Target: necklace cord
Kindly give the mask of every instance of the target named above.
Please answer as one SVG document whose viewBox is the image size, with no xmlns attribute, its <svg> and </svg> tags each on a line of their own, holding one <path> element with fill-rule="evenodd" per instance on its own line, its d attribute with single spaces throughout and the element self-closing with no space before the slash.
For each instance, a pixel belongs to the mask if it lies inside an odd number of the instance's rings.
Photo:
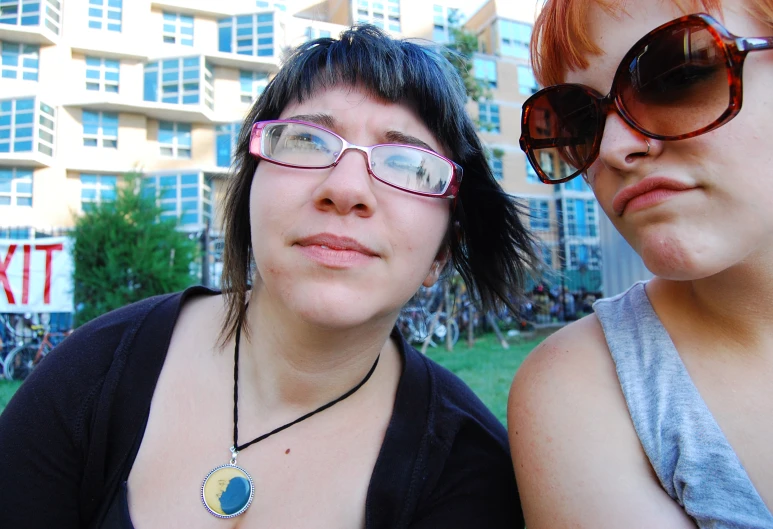
<svg viewBox="0 0 773 529">
<path fill-rule="evenodd" d="M 235 338 L 234 359 L 234 414 L 233 446 L 236 453 L 273 435 L 309 418 L 314 415 L 327 409 L 347 398 L 361 388 L 372 376 L 378 364 L 380 357 L 380 352 L 367 374 L 356 386 L 337 398 L 298 418 L 252 440 L 242 445 L 238 445 L 238 373 L 241 320 L 238 324 Z"/>
</svg>

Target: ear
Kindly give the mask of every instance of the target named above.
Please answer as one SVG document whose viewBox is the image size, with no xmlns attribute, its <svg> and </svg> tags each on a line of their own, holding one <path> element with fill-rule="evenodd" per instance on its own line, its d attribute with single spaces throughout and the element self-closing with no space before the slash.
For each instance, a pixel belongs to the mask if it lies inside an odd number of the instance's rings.
<svg viewBox="0 0 773 529">
<path fill-rule="evenodd" d="M 438 281 L 439 277 L 446 265 L 449 257 L 449 253 L 447 249 L 443 248 L 438 254 L 433 262 L 428 274 L 422 284 L 425 287 L 431 287 Z"/>
</svg>

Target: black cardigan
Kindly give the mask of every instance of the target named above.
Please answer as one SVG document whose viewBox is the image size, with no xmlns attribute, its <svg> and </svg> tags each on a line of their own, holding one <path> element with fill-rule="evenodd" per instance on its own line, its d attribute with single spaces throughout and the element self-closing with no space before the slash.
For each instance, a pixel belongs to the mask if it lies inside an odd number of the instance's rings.
<svg viewBox="0 0 773 529">
<path fill-rule="evenodd" d="M 145 428 L 153 395 L 180 308 L 187 298 L 215 293 L 202 287 L 192 287 L 182 293 L 153 297 L 109 313 L 81 327 L 44 359 L 15 395 L 0 418 L 0 528 L 94 528 L 115 526 L 115 505 L 135 459 Z M 509 528 L 524 527 L 504 428 L 459 378 L 410 347 L 395 330 L 393 335 L 403 356 L 404 365 L 390 422 L 372 475 L 366 501 L 366 528 Z"/>
</svg>

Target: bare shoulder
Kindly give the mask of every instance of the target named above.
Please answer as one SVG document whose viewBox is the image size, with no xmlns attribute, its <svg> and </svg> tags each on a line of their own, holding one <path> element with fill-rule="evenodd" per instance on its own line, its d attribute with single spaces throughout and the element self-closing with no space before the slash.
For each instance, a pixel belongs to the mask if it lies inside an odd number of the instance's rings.
<svg viewBox="0 0 773 529">
<path fill-rule="evenodd" d="M 524 362 L 513 381 L 508 406 L 508 427 L 515 470 L 528 529 L 563 527 L 695 527 L 682 510 L 661 488 L 642 449 L 629 415 L 600 323 L 592 314 L 560 330 L 541 343 Z"/>
</svg>

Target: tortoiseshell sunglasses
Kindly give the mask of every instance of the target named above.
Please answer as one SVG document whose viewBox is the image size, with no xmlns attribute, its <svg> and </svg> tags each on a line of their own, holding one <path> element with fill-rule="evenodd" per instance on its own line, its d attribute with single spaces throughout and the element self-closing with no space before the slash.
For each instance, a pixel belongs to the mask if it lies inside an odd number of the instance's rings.
<svg viewBox="0 0 773 529">
<path fill-rule="evenodd" d="M 563 84 L 547 87 L 534 94 L 523 104 L 521 146 L 543 183 L 554 184 L 565 182 L 585 172 L 598 156 L 607 116 L 610 111 L 616 111 L 628 125 L 649 138 L 671 141 L 695 137 L 724 125 L 738 114 L 742 105 L 742 69 L 748 52 L 773 49 L 773 37 L 743 38 L 731 34 L 716 20 L 708 14 L 693 14 L 676 19 L 657 28 L 638 41 L 623 58 L 615 74 L 610 93 L 605 96 L 587 86 L 576 84 Z M 562 173 L 556 170 L 559 160 L 567 164 Z"/>
</svg>

